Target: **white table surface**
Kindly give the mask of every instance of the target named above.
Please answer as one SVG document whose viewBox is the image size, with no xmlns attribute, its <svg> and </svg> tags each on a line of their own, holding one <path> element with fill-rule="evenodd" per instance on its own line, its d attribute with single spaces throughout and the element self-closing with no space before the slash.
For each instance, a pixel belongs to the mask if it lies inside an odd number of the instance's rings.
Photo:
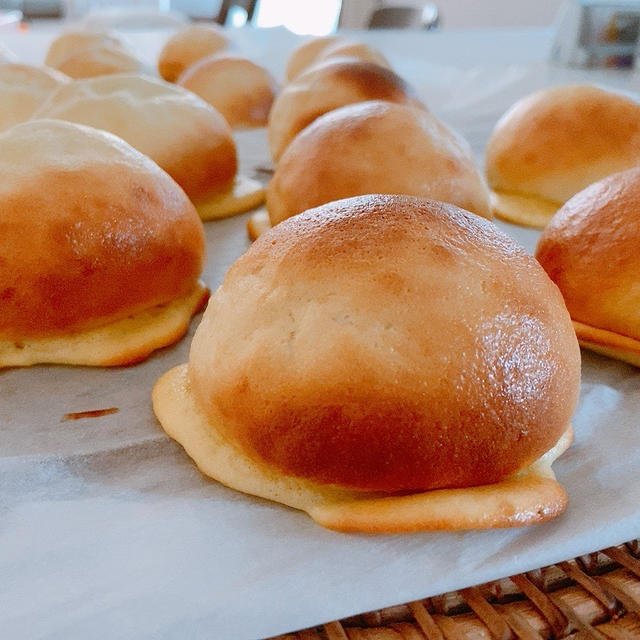
<svg viewBox="0 0 640 640">
<path fill-rule="evenodd" d="M 629 366 L 584 353 L 581 403 L 575 418 L 576 444 L 554 467 L 572 497 L 568 512 L 551 524 L 520 530 L 387 536 L 344 535 L 320 529 L 301 513 L 230 491 L 202 477 L 182 450 L 161 432 L 150 409 L 149 392 L 158 375 L 186 359 L 190 337 L 134 368 L 109 370 L 61 367 L 39 367 L 0 371 L 0 638 L 258 638 L 520 572 L 630 539 L 640 533 L 640 493 L 634 481 L 640 468 L 640 373 Z M 639 86 L 637 74 L 617 72 L 589 72 L 556 68 L 545 63 L 551 39 L 549 30 L 525 30 L 425 33 L 383 32 L 352 34 L 379 46 L 399 73 L 411 81 L 430 108 L 469 139 L 480 164 L 493 123 L 514 100 L 537 88 L 563 82 L 592 81 L 631 92 Z M 206 225 L 208 260 L 204 275 L 211 288 L 217 287 L 230 263 L 249 245 L 244 232 L 245 216 Z M 236 47 L 282 76 L 287 54 L 300 39 L 279 29 L 260 32 L 234 31 Z M 26 61 L 39 62 L 58 27 L 49 25 L 21 33 L 0 33 L 0 41 Z M 264 130 L 237 136 L 244 172 L 268 161 Z M 166 34 L 132 33 L 127 35 L 138 53 L 152 63 Z M 121 411 L 102 419 L 60 422 L 67 412 L 113 406 Z M 500 225 L 533 251 L 538 232 Z"/>
</svg>

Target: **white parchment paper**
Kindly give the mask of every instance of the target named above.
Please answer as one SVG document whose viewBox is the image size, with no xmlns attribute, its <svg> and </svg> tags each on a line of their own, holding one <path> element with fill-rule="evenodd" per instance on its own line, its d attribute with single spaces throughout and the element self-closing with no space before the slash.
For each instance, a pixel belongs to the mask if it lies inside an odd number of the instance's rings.
<svg viewBox="0 0 640 640">
<path fill-rule="evenodd" d="M 640 535 L 640 370 L 584 351 L 581 400 L 574 421 L 576 443 L 553 467 L 572 499 L 566 513 L 555 522 L 519 530 L 379 536 L 337 534 L 320 528 L 302 513 L 231 491 L 203 477 L 179 446 L 165 436 L 151 412 L 150 391 L 156 379 L 169 368 L 186 360 L 190 336 L 138 366 L 111 370 L 49 366 L 0 371 L 0 638 L 208 638 L 241 640 L 271 635 L 517 573 L 628 540 Z M 554 69 L 544 64 L 548 32 L 451 35 L 364 34 L 379 45 L 435 112 L 469 138 L 479 161 L 494 122 L 514 100 L 541 86 L 584 79 L 632 90 L 637 81 L 632 74 L 588 73 Z M 204 278 L 214 290 L 228 267 L 247 247 L 245 216 L 206 225 L 208 257 Z M 238 35 L 239 46 L 281 73 L 294 38 L 279 31 Z M 268 161 L 264 130 L 238 135 L 244 173 Z M 26 59 L 40 60 L 51 34 L 15 37 L 6 43 Z M 118 412 L 98 418 L 64 422 L 66 413 L 117 407 Z M 498 223 L 533 251 L 538 233 Z M 147 35 L 138 39 L 151 61 L 162 40 Z"/>
</svg>

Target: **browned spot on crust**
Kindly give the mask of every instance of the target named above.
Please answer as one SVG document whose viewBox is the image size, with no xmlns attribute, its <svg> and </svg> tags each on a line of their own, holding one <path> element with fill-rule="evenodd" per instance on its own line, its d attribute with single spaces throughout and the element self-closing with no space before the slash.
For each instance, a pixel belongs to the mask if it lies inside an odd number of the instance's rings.
<svg viewBox="0 0 640 640">
<path fill-rule="evenodd" d="M 95 418 L 102 417 L 106 415 L 110 415 L 119 412 L 119 408 L 113 407 L 111 408 L 101 409 L 78 412 L 67 413 L 62 417 L 61 422 L 72 420 L 78 420 L 88 418 Z"/>
</svg>

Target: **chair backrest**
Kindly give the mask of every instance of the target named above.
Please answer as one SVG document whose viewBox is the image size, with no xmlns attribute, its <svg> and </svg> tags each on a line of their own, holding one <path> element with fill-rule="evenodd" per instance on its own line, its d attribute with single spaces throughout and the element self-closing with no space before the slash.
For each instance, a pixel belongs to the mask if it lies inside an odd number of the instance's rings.
<svg viewBox="0 0 640 640">
<path fill-rule="evenodd" d="M 235 6 L 244 9 L 247 14 L 247 24 L 252 20 L 257 4 L 257 0 L 222 0 L 218 14 L 215 21 L 222 25 L 226 24 L 230 9 Z"/>
<path fill-rule="evenodd" d="M 368 25 L 370 29 L 393 28 L 400 28 L 429 29 L 437 27 L 438 21 L 438 15 L 437 6 L 430 4 L 424 7 L 408 6 L 391 6 L 381 7 L 373 11 L 370 17 Z"/>
</svg>

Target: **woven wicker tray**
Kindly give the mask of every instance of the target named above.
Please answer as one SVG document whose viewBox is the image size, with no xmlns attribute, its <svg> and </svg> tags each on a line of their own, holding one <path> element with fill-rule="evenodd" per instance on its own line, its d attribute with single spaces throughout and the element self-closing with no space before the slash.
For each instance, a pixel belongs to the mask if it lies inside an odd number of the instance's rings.
<svg viewBox="0 0 640 640">
<path fill-rule="evenodd" d="M 276 640 L 506 640 L 516 639 L 531 640 L 571 638 L 575 640 L 598 639 L 628 640 L 640 639 L 640 540 L 635 541 L 522 574 L 474 587 L 329 623 L 319 627 L 280 636 Z"/>
</svg>

